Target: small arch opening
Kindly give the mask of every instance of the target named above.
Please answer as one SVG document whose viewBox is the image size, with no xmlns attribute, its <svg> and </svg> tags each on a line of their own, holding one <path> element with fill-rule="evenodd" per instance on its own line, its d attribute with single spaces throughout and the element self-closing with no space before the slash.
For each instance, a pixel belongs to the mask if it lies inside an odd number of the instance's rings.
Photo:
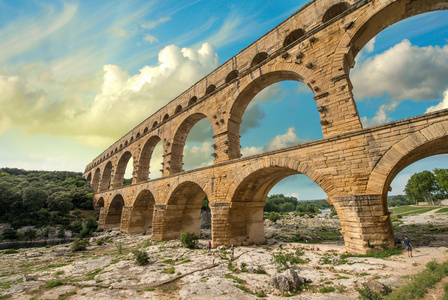
<svg viewBox="0 0 448 300">
<path fill-rule="evenodd" d="M 239 74 L 237 70 L 234 70 L 230 72 L 226 77 L 225 82 L 228 83 L 237 78 Z"/>
<path fill-rule="evenodd" d="M 165 115 L 163 118 L 163 122 L 166 122 L 168 120 L 169 116 L 170 115 L 166 114 Z"/>
<path fill-rule="evenodd" d="M 325 23 L 344 12 L 345 11 L 350 8 L 350 4 L 349 4 L 345 2 L 341 2 L 330 7 L 325 13 L 322 19 L 322 22 Z"/>
<path fill-rule="evenodd" d="M 268 54 L 265 52 L 261 52 L 257 54 L 256 54 L 252 61 L 250 66 L 253 67 L 258 65 L 264 61 L 268 58 Z"/>
<path fill-rule="evenodd" d="M 211 93 L 215 91 L 216 90 L 216 86 L 213 84 L 211 84 L 206 90 L 205 95 L 206 93 L 206 95 Z"/>
<path fill-rule="evenodd" d="M 189 106 L 197 102 L 197 98 L 198 97 L 194 96 L 189 100 L 188 104 Z"/>
<path fill-rule="evenodd" d="M 145 127 L 144 132 L 142 133 L 146 134 L 148 131 L 148 127 Z"/>
<path fill-rule="evenodd" d="M 155 121 L 152 126 L 152 128 L 153 128 L 157 127 L 158 123 L 159 122 Z"/>
<path fill-rule="evenodd" d="M 285 38 L 283 45 L 285 47 L 291 44 L 305 35 L 305 31 L 302 29 L 298 29 L 293 31 Z"/>
<path fill-rule="evenodd" d="M 175 110 L 175 114 L 177 114 L 181 112 L 182 108 L 182 106 L 180 105 L 178 105 Z"/>
</svg>

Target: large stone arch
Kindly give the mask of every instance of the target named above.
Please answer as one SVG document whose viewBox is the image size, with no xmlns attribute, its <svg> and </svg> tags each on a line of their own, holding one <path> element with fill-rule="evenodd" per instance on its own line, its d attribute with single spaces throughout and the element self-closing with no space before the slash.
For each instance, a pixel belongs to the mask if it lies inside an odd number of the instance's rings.
<svg viewBox="0 0 448 300">
<path fill-rule="evenodd" d="M 103 170 L 100 185 L 100 192 L 102 192 L 107 190 L 111 187 L 110 186 L 112 175 L 113 170 L 112 161 L 108 161 L 105 166 Z"/>
<path fill-rule="evenodd" d="M 149 227 L 152 227 L 153 218 L 155 203 L 154 197 L 152 193 L 147 189 L 141 190 L 129 208 L 125 206 L 123 213 L 121 225 L 121 230 L 127 233 L 145 233 Z"/>
<path fill-rule="evenodd" d="M 131 152 L 129 151 L 125 151 L 121 156 L 117 164 L 113 178 L 113 180 L 112 184 L 113 188 L 118 188 L 123 186 L 123 181 L 127 165 L 129 161 L 133 156 Z"/>
<path fill-rule="evenodd" d="M 387 209 L 387 193 L 391 182 L 399 172 L 411 164 L 424 158 L 435 155 L 448 153 L 448 136 L 446 132 L 448 131 L 448 121 L 437 123 L 419 131 L 409 135 L 393 145 L 381 158 L 376 164 L 373 170 L 370 174 L 367 186 L 367 193 L 377 194 L 381 194 L 383 198 L 383 204 Z"/>
<path fill-rule="evenodd" d="M 290 70 L 279 70 L 281 71 L 273 70 L 264 70 L 265 72 L 249 82 L 247 85 L 241 87 L 241 92 L 236 97 L 231 106 L 229 121 L 227 125 L 228 135 L 228 153 L 229 159 L 239 158 L 241 156 L 240 151 L 240 126 L 242 122 L 242 118 L 247 107 L 257 94 L 267 87 L 278 82 L 291 80 L 292 81 L 305 82 L 304 76 L 299 75 L 296 69 Z"/>
<path fill-rule="evenodd" d="M 99 211 L 100 211 L 102 207 L 103 209 L 105 206 L 105 202 L 103 197 L 100 197 L 99 199 L 94 202 L 94 210 Z"/>
<path fill-rule="evenodd" d="M 245 167 L 235 179 L 229 189 L 226 199 L 231 200 L 227 215 L 229 227 L 227 232 L 228 240 L 225 244 L 240 244 L 263 243 L 265 239 L 264 234 L 263 215 L 263 211 L 265 204 L 265 200 L 270 190 L 281 180 L 292 175 L 299 174 L 305 174 L 320 186 L 329 195 L 334 188 L 330 178 L 326 178 L 315 171 L 305 164 L 288 158 L 266 158 Z M 217 231 L 215 235 L 220 235 Z"/>
<path fill-rule="evenodd" d="M 196 233 L 199 237 L 201 224 L 200 215 L 203 200 L 207 194 L 199 184 L 191 181 L 185 181 L 177 186 L 170 195 L 166 205 L 156 205 L 154 215 L 152 240 L 165 240 L 178 239 L 182 233 L 187 231 Z"/>
<path fill-rule="evenodd" d="M 100 168 L 97 168 L 94 173 L 92 180 L 90 183 L 91 186 L 94 193 L 98 192 L 99 185 L 100 183 L 100 179 L 101 175 Z"/>
<path fill-rule="evenodd" d="M 183 152 L 186 140 L 189 133 L 196 123 L 207 117 L 211 124 L 210 118 L 208 118 L 205 114 L 201 113 L 193 113 L 184 119 L 180 124 L 175 131 L 173 138 L 172 144 L 170 145 L 171 151 L 169 162 L 168 171 L 169 174 L 174 174 L 182 172 L 183 160 Z"/>
<path fill-rule="evenodd" d="M 118 194 L 113 197 L 107 208 L 106 213 L 103 229 L 107 229 L 120 227 L 123 208 L 125 204 L 125 202 L 123 196 L 119 194 Z"/>
<path fill-rule="evenodd" d="M 160 141 L 161 140 L 159 136 L 150 136 L 152 137 L 148 138 L 143 147 L 140 153 L 140 155 L 137 166 L 137 178 L 136 180 L 138 184 L 138 182 L 147 181 L 149 178 L 149 174 L 151 158 L 154 150 L 157 145 Z"/>
<path fill-rule="evenodd" d="M 433 11 L 448 9 L 448 3 L 444 0 L 399 0 L 395 1 L 381 0 L 363 12 L 355 22 L 347 23 L 345 32 L 341 37 L 340 41 L 332 58 L 331 73 L 332 80 L 341 80 L 345 81 L 351 95 L 352 85 L 349 76 L 350 69 L 354 67 L 356 56 L 369 41 L 386 28 L 398 22 L 417 15 Z M 341 87 L 344 84 L 340 83 Z"/>
</svg>

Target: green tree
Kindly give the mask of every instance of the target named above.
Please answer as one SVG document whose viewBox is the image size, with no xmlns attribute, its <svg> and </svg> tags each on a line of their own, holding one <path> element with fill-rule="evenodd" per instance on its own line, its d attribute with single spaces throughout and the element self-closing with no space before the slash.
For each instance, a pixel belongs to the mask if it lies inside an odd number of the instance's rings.
<svg viewBox="0 0 448 300">
<path fill-rule="evenodd" d="M 58 211 L 64 213 L 68 213 L 73 207 L 71 194 L 68 192 L 56 192 L 48 197 L 47 204 L 50 211 Z"/>
<path fill-rule="evenodd" d="M 439 169 L 437 168 L 433 170 L 437 184 L 440 189 L 440 193 L 445 197 L 447 196 L 448 192 L 448 169 Z"/>
<path fill-rule="evenodd" d="M 41 208 L 45 207 L 47 199 L 47 195 L 46 192 L 38 188 L 32 187 L 31 186 L 24 189 L 23 192 L 22 198 L 23 204 L 26 210 L 30 212 L 36 212 L 40 210 Z"/>
<path fill-rule="evenodd" d="M 422 199 L 427 202 L 434 204 L 433 199 L 433 195 L 437 190 L 437 186 L 435 176 L 432 172 L 428 171 L 424 171 L 422 172 L 416 173 L 412 175 L 407 184 L 405 188 L 406 195 L 416 203 Z"/>
</svg>

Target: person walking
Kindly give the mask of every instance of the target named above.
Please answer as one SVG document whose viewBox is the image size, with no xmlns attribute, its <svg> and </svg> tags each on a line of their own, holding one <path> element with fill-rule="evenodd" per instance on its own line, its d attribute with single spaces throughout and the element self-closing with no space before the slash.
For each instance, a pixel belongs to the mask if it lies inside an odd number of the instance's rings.
<svg viewBox="0 0 448 300">
<path fill-rule="evenodd" d="M 234 247 L 232 243 L 230 250 L 231 250 L 231 261 L 235 260 L 234 259 Z"/>
<path fill-rule="evenodd" d="M 410 240 L 406 237 L 408 236 L 405 236 L 403 242 L 406 248 L 408 255 L 408 257 L 413 257 L 412 254 L 412 246 Z"/>
</svg>

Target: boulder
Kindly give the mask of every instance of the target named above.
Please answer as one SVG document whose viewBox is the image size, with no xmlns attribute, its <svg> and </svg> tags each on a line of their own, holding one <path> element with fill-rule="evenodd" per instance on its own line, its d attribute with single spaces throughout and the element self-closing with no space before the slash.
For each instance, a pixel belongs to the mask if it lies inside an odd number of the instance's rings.
<svg viewBox="0 0 448 300">
<path fill-rule="evenodd" d="M 391 289 L 385 285 L 377 281 L 375 281 L 371 279 L 369 279 L 367 283 L 368 286 L 373 292 L 378 293 L 383 296 L 384 296 L 390 293 L 391 291 Z"/>
<path fill-rule="evenodd" d="M 298 276 L 298 274 L 294 271 L 295 270 L 289 269 L 279 275 L 273 277 L 269 280 L 268 285 L 271 289 L 272 288 L 276 289 L 282 292 L 287 291 L 293 291 L 299 289 L 302 284 L 307 283 L 311 283 L 311 280 Z"/>
</svg>

